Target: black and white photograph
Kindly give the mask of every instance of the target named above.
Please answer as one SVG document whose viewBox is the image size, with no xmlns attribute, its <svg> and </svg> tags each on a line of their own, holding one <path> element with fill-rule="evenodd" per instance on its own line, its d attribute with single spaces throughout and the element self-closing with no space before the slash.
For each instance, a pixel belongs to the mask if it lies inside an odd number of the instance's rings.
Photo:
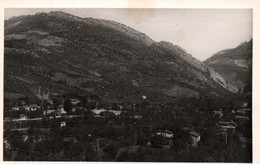
<svg viewBox="0 0 260 164">
<path fill-rule="evenodd" d="M 103 8 L 4 8 L 3 87 L 3 161 L 26 161 L 117 162 L 206 162 L 253 163 L 253 129 L 252 76 L 253 42 L 253 9 L 246 8 Z"/>
</svg>

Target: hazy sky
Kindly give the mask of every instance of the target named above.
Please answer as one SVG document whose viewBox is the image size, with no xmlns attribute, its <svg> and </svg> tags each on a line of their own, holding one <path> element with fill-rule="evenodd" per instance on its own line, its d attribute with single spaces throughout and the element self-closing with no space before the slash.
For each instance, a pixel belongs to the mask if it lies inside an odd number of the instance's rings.
<svg viewBox="0 0 260 164">
<path fill-rule="evenodd" d="M 48 9 L 41 8 L 39 9 L 5 9 L 5 19 L 8 19 L 13 16 L 26 15 L 31 15 L 38 12 L 63 11 L 82 17 L 88 17 L 112 20 L 125 24 L 137 30 L 146 34 L 155 41 L 167 41 L 180 46 L 183 48 L 194 57 L 202 61 L 219 51 L 228 48 L 234 48 L 242 42 L 250 40 L 252 37 L 252 10 L 248 9 L 92 9 L 61 9 L 63 8 L 55 9 L 56 8 Z"/>
</svg>

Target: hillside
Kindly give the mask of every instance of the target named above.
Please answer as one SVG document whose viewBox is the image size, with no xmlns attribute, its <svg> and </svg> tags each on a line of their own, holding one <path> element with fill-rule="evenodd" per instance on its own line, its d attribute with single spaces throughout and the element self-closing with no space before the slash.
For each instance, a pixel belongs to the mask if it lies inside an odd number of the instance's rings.
<svg viewBox="0 0 260 164">
<path fill-rule="evenodd" d="M 224 50 L 220 51 L 205 61 L 203 62 L 207 65 L 211 67 L 222 76 L 230 83 L 239 88 L 243 90 L 244 87 L 250 83 L 251 83 L 252 73 L 252 39 L 248 42 L 244 42 L 237 46 L 236 48 Z"/>
<path fill-rule="evenodd" d="M 39 13 L 34 15 L 15 17 L 5 21 L 4 76 L 4 96 L 10 98 L 16 98 L 26 96 L 32 98 L 43 92 L 55 94 L 64 94 L 69 93 L 86 94 L 107 101 L 140 101 L 143 94 L 151 101 L 163 101 L 181 97 L 195 97 L 212 93 L 215 95 L 227 95 L 235 93 L 239 90 L 229 83 L 215 71 L 193 57 L 180 47 L 167 42 L 156 42 L 144 34 L 122 24 L 113 21 L 88 18 L 82 18 L 62 12 L 52 12 L 48 13 Z M 38 90 L 41 85 L 41 91 Z"/>
</svg>

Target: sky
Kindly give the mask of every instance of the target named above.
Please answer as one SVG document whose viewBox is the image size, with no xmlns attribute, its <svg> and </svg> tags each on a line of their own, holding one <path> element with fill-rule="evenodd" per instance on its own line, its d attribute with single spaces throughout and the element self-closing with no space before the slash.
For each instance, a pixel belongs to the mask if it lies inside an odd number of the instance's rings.
<svg viewBox="0 0 260 164">
<path fill-rule="evenodd" d="M 9 19 L 10 17 L 22 15 L 31 15 L 39 12 L 62 11 L 81 17 L 88 17 L 111 20 L 127 25 L 147 35 L 155 41 L 167 41 L 180 46 L 197 59 L 203 61 L 219 51 L 229 48 L 234 48 L 242 42 L 249 41 L 252 37 L 252 28 L 253 24 L 252 11 L 251 9 L 171 9 L 117 9 L 107 8 L 103 9 L 99 8 L 81 8 L 83 9 L 75 8 L 28 8 L 30 9 L 22 8 L 9 8 L 5 10 L 5 19 Z"/>
</svg>

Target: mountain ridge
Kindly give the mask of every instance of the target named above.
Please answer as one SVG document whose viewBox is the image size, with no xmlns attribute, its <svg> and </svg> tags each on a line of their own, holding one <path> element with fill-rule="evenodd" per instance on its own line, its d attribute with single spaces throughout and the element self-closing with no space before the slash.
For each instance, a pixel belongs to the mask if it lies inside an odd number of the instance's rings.
<svg viewBox="0 0 260 164">
<path fill-rule="evenodd" d="M 163 41 L 159 42 L 154 41 L 146 35 L 135 30 L 127 26 L 113 21 L 99 20 L 91 18 L 82 18 L 61 12 L 52 12 L 50 13 L 40 13 L 30 16 L 21 17 L 5 21 L 5 93 L 20 93 L 19 89 L 15 90 L 9 85 L 13 83 L 23 83 L 23 87 L 34 92 L 40 85 L 54 92 L 62 93 L 65 87 L 66 92 L 78 92 L 89 93 L 97 95 L 103 99 L 124 100 L 138 99 L 142 95 L 149 95 L 148 98 L 154 99 L 172 99 L 173 97 L 188 96 L 198 96 L 201 94 L 207 94 L 209 89 L 220 94 L 225 94 L 236 93 L 237 89 L 228 83 L 216 72 L 198 60 L 193 57 L 180 47 L 171 43 Z M 27 87 L 30 83 L 31 87 Z M 180 90 L 181 94 L 177 94 Z"/>
<path fill-rule="evenodd" d="M 249 41 L 243 42 L 234 48 L 222 50 L 214 54 L 209 58 L 204 61 L 205 64 L 211 67 L 228 81 L 228 82 L 232 84 L 241 90 L 251 81 L 252 77 L 252 44 L 253 40 L 251 38 Z"/>
</svg>

